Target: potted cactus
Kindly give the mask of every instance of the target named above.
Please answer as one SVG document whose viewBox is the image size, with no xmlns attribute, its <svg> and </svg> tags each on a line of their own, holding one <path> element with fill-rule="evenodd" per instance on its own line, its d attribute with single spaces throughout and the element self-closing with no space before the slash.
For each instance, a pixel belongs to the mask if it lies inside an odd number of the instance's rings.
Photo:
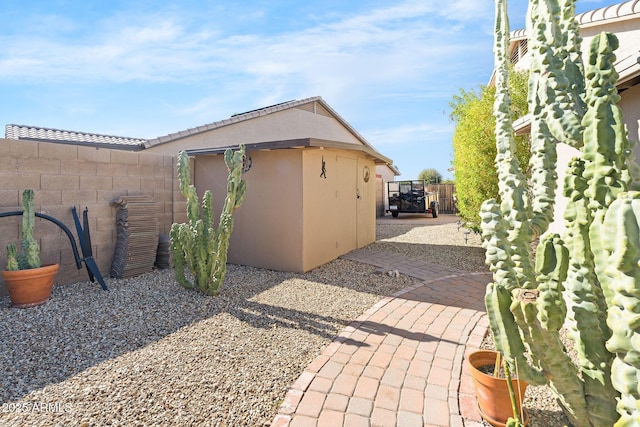
<svg viewBox="0 0 640 427">
<path fill-rule="evenodd" d="M 492 350 L 477 350 L 469 354 L 467 360 L 475 391 L 478 402 L 478 408 L 483 419 L 493 426 L 500 427 L 507 425 L 510 419 L 516 420 L 525 426 L 529 423 L 528 415 L 522 404 L 528 385 L 525 381 L 511 376 L 508 365 L 504 363 L 500 353 Z M 489 367 L 492 372 L 488 372 Z"/>
<path fill-rule="evenodd" d="M 18 253 L 17 247 L 13 244 L 7 245 L 7 268 L 1 273 L 13 306 L 19 308 L 25 308 L 39 305 L 47 301 L 50 296 L 53 283 L 59 268 L 59 264 L 42 265 L 39 256 L 40 247 L 38 243 L 33 237 L 33 231 L 35 219 L 34 200 L 34 194 L 33 190 L 28 189 L 23 191 L 22 200 L 23 209 L 22 222 L 22 253 Z"/>
</svg>

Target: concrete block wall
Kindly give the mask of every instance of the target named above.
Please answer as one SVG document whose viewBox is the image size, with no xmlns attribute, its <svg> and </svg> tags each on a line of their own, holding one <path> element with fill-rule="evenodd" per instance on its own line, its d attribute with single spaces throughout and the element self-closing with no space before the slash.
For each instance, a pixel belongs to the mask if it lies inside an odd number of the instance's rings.
<svg viewBox="0 0 640 427">
<path fill-rule="evenodd" d="M 87 208 L 94 257 L 104 277 L 108 277 L 115 245 L 116 233 L 114 200 L 123 195 L 151 195 L 157 204 L 160 223 L 160 233 L 167 235 L 175 217 L 184 218 L 184 199 L 179 191 L 175 170 L 176 156 L 140 151 L 136 152 L 76 145 L 18 140 L 0 139 L 0 212 L 21 211 L 21 196 L 23 189 L 34 189 L 36 211 L 53 216 L 65 224 L 77 240 L 71 209 L 74 205 L 82 220 L 82 211 Z M 47 220 L 36 218 L 35 236 L 40 242 L 42 263 L 61 263 L 56 283 L 61 284 L 89 280 L 85 269 L 77 270 L 69 240 L 60 228 Z M 0 269 L 6 266 L 6 245 L 13 242 L 19 245 L 21 216 L 0 218 Z M 4 284 L 0 282 L 0 293 L 6 294 Z"/>
</svg>

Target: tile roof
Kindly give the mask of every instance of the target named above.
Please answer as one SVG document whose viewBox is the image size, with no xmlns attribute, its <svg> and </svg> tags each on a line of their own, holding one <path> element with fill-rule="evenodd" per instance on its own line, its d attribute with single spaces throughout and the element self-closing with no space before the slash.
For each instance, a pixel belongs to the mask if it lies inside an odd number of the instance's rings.
<svg viewBox="0 0 640 427">
<path fill-rule="evenodd" d="M 22 125 L 8 124 L 5 129 L 5 138 L 10 139 L 21 140 L 19 139 L 53 142 L 76 144 L 102 145 L 114 148 L 129 149 L 143 149 L 146 140 L 126 137 L 96 134 L 71 131 Z"/>
<path fill-rule="evenodd" d="M 6 126 L 5 139 L 19 139 L 100 146 L 130 150 L 139 150 L 153 146 L 181 139 L 188 136 L 205 132 L 266 115 L 312 103 L 317 103 L 320 108 L 340 122 L 347 129 L 369 150 L 382 157 L 373 146 L 330 106 L 319 96 L 297 100 L 293 100 L 233 115 L 226 119 L 152 139 L 141 139 L 79 132 L 29 126 L 10 124 Z"/>
<path fill-rule="evenodd" d="M 576 21 L 580 27 L 587 27 L 600 25 L 606 22 L 625 20 L 625 19 L 640 18 L 640 0 L 632 0 L 596 9 L 576 15 Z M 526 28 L 511 31 L 511 40 L 526 38 Z"/>
</svg>

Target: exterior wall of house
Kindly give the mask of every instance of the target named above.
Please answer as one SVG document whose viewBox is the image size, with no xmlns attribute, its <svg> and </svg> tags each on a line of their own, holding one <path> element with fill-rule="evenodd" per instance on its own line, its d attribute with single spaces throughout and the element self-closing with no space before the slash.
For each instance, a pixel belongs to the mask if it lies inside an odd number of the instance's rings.
<svg viewBox="0 0 640 427">
<path fill-rule="evenodd" d="M 181 199 L 174 176 L 175 157 L 143 152 L 134 152 L 56 143 L 0 139 L 0 212 L 21 211 L 21 194 L 24 189 L 34 189 L 36 211 L 53 216 L 65 224 L 76 237 L 71 207 L 76 206 L 79 214 L 87 207 L 94 259 L 104 277 L 108 277 L 116 240 L 115 207 L 110 205 L 113 200 L 124 195 L 152 195 L 158 206 L 161 233 L 168 233 L 174 217 L 174 199 Z M 68 238 L 59 227 L 47 220 L 36 218 L 35 235 L 41 245 L 41 259 L 43 263 L 61 263 L 56 283 L 61 284 L 89 280 L 85 269 L 77 269 Z M 0 218 L 0 266 L 6 266 L 6 243 L 20 243 L 20 216 Z M 0 293 L 7 291 L 2 283 Z M 177 210 L 184 209 L 181 203 Z"/>
<path fill-rule="evenodd" d="M 389 208 L 388 195 L 388 187 L 387 183 L 395 181 L 396 177 L 395 173 L 386 165 L 376 165 L 376 179 L 378 187 L 377 192 L 376 211 L 376 215 L 380 217 L 384 216 Z"/>
<path fill-rule="evenodd" d="M 640 126 L 640 85 L 636 85 L 626 90 L 621 93 L 621 99 L 618 105 L 623 111 L 623 120 L 627 128 L 629 139 L 635 142 L 634 152 L 636 159 L 640 159 L 640 134 L 639 130 Z"/>
<path fill-rule="evenodd" d="M 229 263 L 286 271 L 302 271 L 303 260 L 302 237 L 302 195 L 303 191 L 302 176 L 302 150 L 275 150 L 273 151 L 253 151 L 249 153 L 252 160 L 251 169 L 242 175 L 247 183 L 247 189 L 243 203 L 235 213 L 234 229 L 231 236 L 228 257 Z M 214 215 L 218 218 L 226 196 L 226 185 L 228 172 L 222 155 L 202 155 L 196 157 L 194 179 L 198 192 L 202 195 L 207 189 L 211 190 L 213 197 Z"/>
<path fill-rule="evenodd" d="M 313 138 L 360 144 L 362 143 L 336 119 L 320 113 L 316 113 L 299 108 L 292 108 L 286 110 L 238 122 L 230 122 L 229 126 L 217 127 L 215 131 L 199 133 L 182 139 L 149 147 L 147 151 L 176 155 L 178 150 L 232 146 L 237 145 L 239 141 L 245 144 L 274 141 L 308 138 Z"/>
</svg>

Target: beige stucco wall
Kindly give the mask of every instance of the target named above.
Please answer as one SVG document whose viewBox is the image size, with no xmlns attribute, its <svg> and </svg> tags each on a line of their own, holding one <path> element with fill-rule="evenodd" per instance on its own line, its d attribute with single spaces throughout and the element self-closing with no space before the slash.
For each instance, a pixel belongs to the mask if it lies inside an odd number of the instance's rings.
<svg viewBox="0 0 640 427">
<path fill-rule="evenodd" d="M 199 133 L 178 140 L 149 147 L 146 151 L 172 154 L 176 154 L 178 150 L 232 146 L 236 145 L 240 142 L 244 144 L 307 138 L 312 138 L 351 143 L 362 144 L 357 138 L 335 118 L 297 108 L 292 108 L 282 111 L 237 122 L 230 121 L 230 125 L 218 127 L 214 131 Z"/>
<path fill-rule="evenodd" d="M 284 271 L 305 272 L 324 264 L 347 252 L 375 241 L 375 164 L 361 153 L 355 151 L 309 148 L 250 152 L 253 167 L 243 176 L 247 183 L 247 190 L 244 202 L 235 214 L 235 225 L 230 242 L 228 262 L 232 263 Z M 202 155 L 196 157 L 194 180 L 197 190 L 202 193 L 209 188 L 212 192 L 217 217 L 223 204 L 226 193 L 227 170 L 221 155 Z M 369 182 L 365 184 L 362 178 L 362 169 L 367 165 L 371 172 Z M 327 178 L 321 177 L 323 158 Z"/>
<path fill-rule="evenodd" d="M 594 36 L 598 35 L 604 31 L 614 33 L 618 39 L 619 43 L 619 47 L 615 52 L 617 59 L 619 60 L 633 54 L 638 54 L 638 42 L 640 35 L 640 27 L 639 29 L 640 18 L 636 17 L 635 19 L 627 19 L 618 21 L 610 20 L 603 24 L 582 26 L 580 30 L 580 36 L 583 38 L 581 46 L 583 56 L 588 55 L 590 44 Z"/>
<path fill-rule="evenodd" d="M 300 271 L 302 264 L 302 153 L 298 150 L 278 150 L 276 151 L 257 151 L 249 153 L 252 158 L 252 168 L 242 176 L 247 183 L 247 191 L 242 205 L 235 213 L 235 222 L 230 242 L 228 259 L 230 263 L 287 271 Z M 206 155 L 196 157 L 194 182 L 201 195 L 208 189 L 212 191 L 216 220 L 223 205 L 226 194 L 227 169 L 222 155 Z"/>
<path fill-rule="evenodd" d="M 110 269 L 116 240 L 115 209 L 110 202 L 123 195 L 151 195 L 157 204 L 161 233 L 168 233 L 174 217 L 174 200 L 182 198 L 174 184 L 175 157 L 143 152 L 134 152 L 46 142 L 0 139 L 0 212 L 22 211 L 21 196 L 23 189 L 34 189 L 36 211 L 50 215 L 62 221 L 76 236 L 71 207 L 76 205 L 79 215 L 87 206 L 93 254 L 103 276 L 107 277 Z M 61 267 L 56 280 L 57 284 L 88 280 L 85 268 L 77 269 L 69 241 L 61 229 L 51 222 L 36 217 L 35 236 L 41 247 L 41 259 L 43 263 L 60 263 Z M 6 244 L 20 242 L 20 217 L 0 218 L 0 267 L 6 265 Z M 4 286 L 0 285 L 0 292 L 4 293 Z M 178 209 L 185 209 L 180 202 Z"/>
<path fill-rule="evenodd" d="M 388 198 L 388 187 L 387 183 L 395 181 L 396 177 L 395 173 L 386 165 L 376 165 L 376 175 L 380 177 L 376 179 L 378 187 L 377 190 L 378 195 L 376 204 L 377 204 L 376 210 L 377 212 L 377 216 L 384 216 L 389 207 Z"/>
<path fill-rule="evenodd" d="M 618 105 L 623 111 L 623 119 L 628 131 L 629 139 L 635 142 L 634 152 L 637 159 L 640 159 L 640 144 L 637 143 L 640 141 L 639 131 L 640 125 L 640 85 L 636 85 L 621 93 L 621 99 Z"/>
</svg>

